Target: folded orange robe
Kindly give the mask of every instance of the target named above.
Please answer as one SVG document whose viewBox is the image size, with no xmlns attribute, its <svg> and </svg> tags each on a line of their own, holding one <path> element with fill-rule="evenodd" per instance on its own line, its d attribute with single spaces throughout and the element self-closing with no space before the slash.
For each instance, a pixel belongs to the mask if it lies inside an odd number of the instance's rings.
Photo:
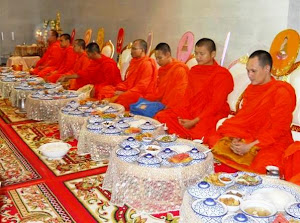
<svg viewBox="0 0 300 223">
<path fill-rule="evenodd" d="M 165 66 L 159 68 L 158 73 L 157 89 L 151 94 L 145 96 L 146 99 L 152 101 L 159 101 L 164 104 L 167 108 L 171 108 L 178 105 L 178 101 L 182 101 L 188 84 L 188 76 L 189 68 L 183 63 L 173 59 L 171 63 L 170 63 Z"/>
<path fill-rule="evenodd" d="M 282 169 L 282 159 L 284 151 L 293 141 L 290 128 L 290 125 L 292 121 L 292 113 L 295 108 L 296 102 L 296 98 L 294 89 L 290 84 L 280 81 L 276 81 L 273 77 L 270 82 L 263 85 L 249 85 L 245 91 L 243 98 L 243 103 L 242 107 L 235 116 L 225 121 L 219 128 L 216 135 L 210 138 L 210 145 L 213 146 L 222 138 L 226 136 L 243 139 L 247 144 L 259 139 L 259 144 L 255 145 L 260 149 L 249 166 L 236 163 L 230 159 L 215 154 L 215 158 L 236 169 L 262 173 L 266 172 L 265 167 L 269 165 L 275 165 Z"/>
<path fill-rule="evenodd" d="M 46 80 L 53 83 L 57 83 L 55 82 L 64 74 L 71 71 L 72 70 L 77 59 L 77 55 L 74 51 L 72 46 L 71 45 L 65 49 L 65 53 L 64 58 L 61 64 L 58 69 L 53 72 L 57 72 L 54 74 L 49 75 L 51 76 L 46 77 Z"/>
<path fill-rule="evenodd" d="M 140 97 L 144 97 L 145 95 L 153 93 L 155 91 L 157 79 L 157 73 L 156 62 L 151 58 L 147 56 L 140 58 L 134 58 L 132 59 L 128 68 L 126 76 L 126 80 L 122 82 L 115 86 L 106 86 L 102 88 L 97 95 L 97 98 L 101 99 L 114 97 L 115 91 L 124 91 L 124 93 L 118 97 L 116 97 L 115 102 L 123 105 L 127 111 L 129 108 L 130 104 L 137 102 Z"/>
<path fill-rule="evenodd" d="M 167 109 L 157 113 L 155 118 L 161 122 L 167 124 L 169 133 L 173 134 L 174 133 L 183 138 L 198 139 L 204 137 L 205 142 L 207 141 L 207 137 L 215 132 L 217 120 L 227 116 L 229 114 L 230 110 L 227 100 L 227 96 L 233 89 L 233 80 L 231 75 L 227 69 L 219 66 L 215 61 L 213 65 L 197 65 L 192 67 L 188 75 L 188 86 L 183 101 L 178 101 L 177 106 L 171 109 Z M 189 129 L 184 128 L 178 121 L 178 117 L 191 120 L 199 117 L 200 120 L 193 128 Z"/>
<path fill-rule="evenodd" d="M 60 43 L 61 42 L 57 41 L 48 46 L 48 47 L 42 58 L 37 62 L 36 67 L 31 73 L 37 75 L 43 70 L 38 68 L 41 66 L 45 66 L 45 68 L 49 66 L 57 66 L 60 64 L 62 56 L 62 48 L 60 47 Z"/>
<path fill-rule="evenodd" d="M 283 158 L 283 171 L 285 179 L 291 181 L 300 185 L 300 164 L 299 166 L 300 160 L 300 141 L 297 141 L 292 144 L 285 150 Z"/>
<path fill-rule="evenodd" d="M 89 66 L 82 70 L 80 70 L 76 73 L 80 76 L 76 80 L 76 87 L 77 89 L 85 85 L 90 84 L 94 85 L 95 86 L 96 94 L 97 95 L 99 91 L 102 87 L 107 85 L 111 85 L 115 86 L 117 84 L 121 82 L 121 78 L 120 71 L 117 66 L 116 62 L 112 59 L 103 55 L 102 54 L 100 59 L 92 60 L 90 60 Z"/>
</svg>

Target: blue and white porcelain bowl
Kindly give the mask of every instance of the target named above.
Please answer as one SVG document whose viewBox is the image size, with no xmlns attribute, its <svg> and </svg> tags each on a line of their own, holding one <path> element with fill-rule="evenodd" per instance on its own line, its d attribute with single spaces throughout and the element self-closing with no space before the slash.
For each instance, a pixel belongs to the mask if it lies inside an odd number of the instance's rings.
<svg viewBox="0 0 300 223">
<path fill-rule="evenodd" d="M 69 112 L 75 110 L 72 106 L 68 105 L 63 108 L 62 109 L 63 112 Z"/>
<path fill-rule="evenodd" d="M 104 120 L 100 117 L 98 116 L 93 116 L 88 119 L 88 123 L 92 124 L 95 123 L 100 123 Z"/>
<path fill-rule="evenodd" d="M 227 212 L 227 207 L 222 203 L 213 199 L 214 198 L 207 198 L 205 199 L 201 199 L 195 200 L 192 204 L 192 208 L 195 213 L 201 218 L 202 222 L 221 222 L 222 217 L 226 215 L 228 211 Z"/>
<path fill-rule="evenodd" d="M 165 135 L 160 135 L 156 137 L 156 141 L 158 141 L 163 147 L 164 145 L 164 147 L 173 145 L 176 140 L 177 140 L 177 136 L 174 134 L 171 135 L 167 134 L 163 134 Z"/>
<path fill-rule="evenodd" d="M 143 145 L 148 145 L 152 143 L 154 139 L 151 137 L 143 137 L 142 140 Z"/>
<path fill-rule="evenodd" d="M 120 134 L 121 133 L 121 129 L 120 129 L 113 125 L 111 125 L 106 128 L 104 128 L 102 132 L 106 134 Z"/>
<path fill-rule="evenodd" d="M 102 113 L 114 113 L 118 112 L 118 109 L 115 108 L 111 106 Z"/>
<path fill-rule="evenodd" d="M 138 157 L 138 155 L 129 156 L 125 156 L 117 155 L 119 159 L 120 159 L 126 162 L 131 163 L 136 162 L 136 161 Z"/>
<path fill-rule="evenodd" d="M 199 160 L 204 159 L 206 158 L 206 154 L 205 154 L 197 149 L 198 148 L 192 148 L 191 150 L 187 152 L 192 159 L 193 157 L 193 160 Z"/>
<path fill-rule="evenodd" d="M 134 156 L 140 154 L 140 150 L 138 148 L 134 148 L 128 145 L 124 147 L 117 150 L 116 153 L 119 156 Z"/>
<path fill-rule="evenodd" d="M 167 159 L 173 156 L 179 154 L 173 150 L 169 148 L 166 148 L 164 149 L 160 152 L 157 154 L 157 156 L 163 159 Z"/>
<path fill-rule="evenodd" d="M 150 122 L 148 121 L 143 124 L 138 127 L 141 128 L 143 130 L 155 130 L 157 127 L 153 124 Z"/>
<path fill-rule="evenodd" d="M 73 100 L 67 104 L 71 106 L 71 107 L 75 108 L 79 107 L 80 104 L 77 102 Z"/>
<path fill-rule="evenodd" d="M 287 213 L 288 214 L 293 217 L 300 219 L 300 203 L 298 202 L 294 203 L 293 203 L 289 205 L 285 208 L 285 210 Z"/>
<path fill-rule="evenodd" d="M 200 159 L 196 160 L 193 160 L 187 164 L 188 166 L 196 164 L 198 164 L 204 161 L 204 159 Z"/>
<path fill-rule="evenodd" d="M 119 116 L 120 118 L 126 120 L 127 121 L 131 120 L 130 121 L 134 119 L 134 114 L 128 113 L 127 115 L 121 114 Z"/>
<path fill-rule="evenodd" d="M 214 185 L 209 183 L 205 181 L 202 181 L 198 183 L 198 184 L 190 186 L 187 190 L 189 194 L 193 197 L 197 199 L 212 198 L 216 199 L 217 198 L 226 190 L 219 187 L 214 186 Z"/>
<path fill-rule="evenodd" d="M 33 87 L 31 86 L 22 86 L 21 89 L 26 90 L 33 90 Z"/>
<path fill-rule="evenodd" d="M 122 129 L 125 129 L 130 127 L 130 125 L 126 122 L 123 120 L 119 120 L 116 124 L 116 126 Z"/>
<path fill-rule="evenodd" d="M 83 112 L 77 109 L 70 111 L 69 112 L 70 115 L 79 116 L 83 115 Z"/>
<path fill-rule="evenodd" d="M 168 159 L 162 159 L 161 165 L 165 167 L 173 167 L 173 163 L 169 162 Z"/>
<path fill-rule="evenodd" d="M 258 221 L 253 218 L 242 213 L 235 213 L 237 214 L 232 214 L 224 216 L 222 219 L 222 223 L 258 223 Z"/>
<path fill-rule="evenodd" d="M 102 127 L 101 123 L 95 123 L 91 124 L 88 124 L 87 127 L 88 130 L 92 130 L 99 131 L 103 129 L 103 125 Z"/>
<path fill-rule="evenodd" d="M 242 186 L 257 186 L 261 184 L 262 184 L 262 178 L 258 175 L 254 173 L 246 172 L 239 172 L 238 171 L 237 176 L 235 180 L 236 183 Z M 245 180 L 245 176 L 246 177 L 249 176 L 254 179 L 251 181 L 249 181 Z"/>
<path fill-rule="evenodd" d="M 121 147 L 124 147 L 129 146 L 133 148 L 139 148 L 141 146 L 141 142 L 137 140 L 133 137 L 128 137 L 127 139 L 123 140 L 120 144 Z"/>
<path fill-rule="evenodd" d="M 276 207 L 272 204 L 264 201 L 258 200 L 245 200 L 241 202 L 240 208 L 241 210 L 245 215 L 253 217 L 253 218 L 258 220 L 259 222 L 263 222 L 267 223 L 271 221 L 269 221 L 277 212 Z M 258 211 L 258 210 L 266 212 L 264 211 L 266 211 L 270 214 L 268 215 L 259 216 Z"/>
<path fill-rule="evenodd" d="M 144 154 L 137 159 L 138 164 L 142 165 L 140 166 L 158 167 L 161 165 L 159 164 L 163 161 L 161 159 L 149 153 L 145 153 L 147 154 Z"/>
</svg>

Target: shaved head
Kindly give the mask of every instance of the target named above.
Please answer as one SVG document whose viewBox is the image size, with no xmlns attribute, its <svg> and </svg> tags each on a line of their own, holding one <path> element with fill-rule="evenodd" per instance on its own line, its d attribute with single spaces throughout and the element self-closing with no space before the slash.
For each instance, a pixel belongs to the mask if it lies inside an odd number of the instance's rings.
<svg viewBox="0 0 300 223">
<path fill-rule="evenodd" d="M 165 54 L 170 53 L 171 55 L 171 50 L 170 46 L 166 43 L 160 43 L 156 46 L 155 50 L 158 51 L 158 50 L 163 52 L 163 54 L 167 55 Z"/>
<path fill-rule="evenodd" d="M 271 55 L 266 51 L 262 50 L 258 50 L 254 52 L 249 56 L 249 59 L 257 57 L 259 62 L 259 65 L 262 67 L 266 67 L 264 66 L 268 65 L 270 66 L 270 70 L 272 69 L 272 65 L 273 63 Z"/>
<path fill-rule="evenodd" d="M 208 38 L 203 38 L 199 40 L 198 40 L 195 46 L 198 47 L 200 47 L 205 46 L 208 50 L 210 53 L 214 51 L 216 51 L 216 46 L 214 41 Z"/>
<path fill-rule="evenodd" d="M 63 33 L 60 37 L 65 39 L 66 40 L 72 41 L 71 40 L 71 36 L 69 34 L 65 33 L 64 35 Z"/>
<path fill-rule="evenodd" d="M 90 53 L 96 53 L 100 54 L 100 49 L 98 44 L 93 42 L 91 43 L 89 43 L 86 48 L 86 51 Z"/>
<path fill-rule="evenodd" d="M 82 39 L 76 39 L 75 42 L 75 44 L 79 46 L 84 50 L 85 50 L 86 46 L 85 41 Z"/>
<path fill-rule="evenodd" d="M 136 43 L 138 43 L 139 47 L 142 48 L 145 53 L 147 52 L 147 42 L 145 40 L 141 39 L 138 39 L 134 41 L 133 44 Z"/>
</svg>

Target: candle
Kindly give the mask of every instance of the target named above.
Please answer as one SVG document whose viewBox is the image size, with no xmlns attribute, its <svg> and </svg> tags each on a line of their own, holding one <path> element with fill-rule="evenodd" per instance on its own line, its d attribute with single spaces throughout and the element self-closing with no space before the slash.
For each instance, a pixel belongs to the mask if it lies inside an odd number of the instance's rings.
<svg viewBox="0 0 300 223">
<path fill-rule="evenodd" d="M 15 40 L 14 36 L 14 32 L 10 33 L 12 34 L 12 40 Z"/>
<path fill-rule="evenodd" d="M 223 66 L 227 50 L 230 38 L 230 36 L 231 32 L 228 32 L 225 42 L 225 43 L 222 56 L 220 65 Z"/>
<path fill-rule="evenodd" d="M 1 33 L 1 39 L 3 42 L 4 39 L 4 35 L 2 31 Z"/>
</svg>

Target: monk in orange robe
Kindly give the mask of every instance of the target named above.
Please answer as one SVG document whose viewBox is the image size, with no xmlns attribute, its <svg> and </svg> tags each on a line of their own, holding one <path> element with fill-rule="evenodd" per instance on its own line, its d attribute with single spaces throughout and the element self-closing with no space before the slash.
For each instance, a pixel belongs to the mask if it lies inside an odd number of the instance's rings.
<svg viewBox="0 0 300 223">
<path fill-rule="evenodd" d="M 267 51 L 259 50 L 252 53 L 247 64 L 247 71 L 251 83 L 246 89 L 243 96 L 243 103 L 241 108 L 234 117 L 226 120 L 219 128 L 216 135 L 210 138 L 210 145 L 213 146 L 212 150 L 216 159 L 236 169 L 261 173 L 266 173 L 266 166 L 271 165 L 279 167 L 282 172 L 282 159 L 284 152 L 293 141 L 290 128 L 292 120 L 292 113 L 295 108 L 296 100 L 295 92 L 292 86 L 285 82 L 275 80 L 270 74 L 272 67 L 272 57 Z"/>
<path fill-rule="evenodd" d="M 77 58 L 77 54 L 74 52 L 73 47 L 70 42 L 71 42 L 71 38 L 69 34 L 62 34 L 60 37 L 60 45 L 62 49 L 63 53 L 63 57 L 59 66 L 54 66 L 45 68 L 44 70 L 39 73 L 39 75 L 45 79 L 47 81 L 53 82 L 54 83 L 56 82 L 58 78 L 56 74 L 62 74 L 66 72 L 68 72 L 72 69 Z"/>
<path fill-rule="evenodd" d="M 157 77 L 157 69 L 155 61 L 147 56 L 146 57 L 147 48 L 147 44 L 143 39 L 134 40 L 131 50 L 132 59 L 128 68 L 124 81 L 115 86 L 106 86 L 97 94 L 97 98 L 102 99 L 107 98 L 107 100 L 121 104 L 125 107 L 126 110 L 130 110 L 129 109 L 130 104 L 137 102 L 140 97 L 143 97 L 154 92 L 156 87 Z"/>
<path fill-rule="evenodd" d="M 285 180 L 287 180 L 297 184 L 300 185 L 300 164 L 299 166 L 300 158 L 300 141 L 296 141 L 287 148 L 284 153 L 283 160 L 283 172 Z"/>
<path fill-rule="evenodd" d="M 47 77 L 47 80 L 54 83 L 57 82 L 58 82 L 59 78 L 63 76 L 68 75 L 76 74 L 78 71 L 86 69 L 89 66 L 90 60 L 87 55 L 85 51 L 86 46 L 85 45 L 85 41 L 82 39 L 76 39 L 73 44 L 73 50 L 76 55 L 76 60 L 73 66 L 73 69 L 70 70 L 64 73 L 60 73 L 60 71 L 56 71 L 58 72 L 56 73 L 51 74 L 51 76 Z M 72 82 L 71 80 L 70 86 L 72 89 L 76 89 L 76 80 L 75 78 Z"/>
<path fill-rule="evenodd" d="M 59 66 L 60 63 L 62 58 L 62 50 L 60 46 L 60 42 L 58 40 L 58 35 L 57 31 L 53 30 L 51 30 L 48 34 L 48 38 L 47 40 L 49 45 L 46 51 L 43 56 L 37 63 L 34 69 L 29 72 L 32 74 L 39 75 L 40 71 L 41 72 L 48 67 Z"/>
<path fill-rule="evenodd" d="M 114 86 L 121 82 L 121 78 L 120 71 L 117 66 L 116 62 L 112 59 L 100 53 L 100 49 L 97 43 L 88 43 L 86 51 L 88 56 L 91 60 L 89 66 L 80 70 L 76 74 L 66 75 L 62 76 L 59 80 L 60 82 L 64 82 L 72 79 L 76 79 L 76 88 L 79 88 L 85 85 L 90 84 L 94 85 L 95 94 L 98 94 L 102 87 L 108 85 L 112 85 Z"/>
<path fill-rule="evenodd" d="M 202 38 L 196 44 L 195 49 L 195 53 L 198 65 L 192 67 L 188 75 L 188 86 L 183 100 L 177 102 L 177 106 L 171 109 L 166 109 L 157 113 L 155 117 L 158 120 L 162 123 L 166 123 L 170 134 L 174 133 L 183 138 L 196 139 L 204 138 L 205 143 L 208 137 L 215 132 L 216 124 L 218 120 L 229 115 L 230 109 L 227 100 L 227 96 L 233 89 L 233 80 L 231 75 L 227 69 L 220 66 L 215 62 L 214 58 L 216 54 L 216 47 L 214 41 L 207 38 Z"/>
<path fill-rule="evenodd" d="M 156 46 L 155 51 L 156 61 L 160 67 L 158 71 L 158 76 L 157 87 L 155 91 L 151 94 L 145 96 L 146 99 L 152 101 L 159 101 L 163 104 L 168 108 L 172 108 L 178 105 L 178 101 L 182 101 L 188 84 L 188 77 L 187 73 L 189 72 L 187 65 L 173 58 L 172 59 L 170 46 L 166 43 L 161 43 Z"/>
</svg>

